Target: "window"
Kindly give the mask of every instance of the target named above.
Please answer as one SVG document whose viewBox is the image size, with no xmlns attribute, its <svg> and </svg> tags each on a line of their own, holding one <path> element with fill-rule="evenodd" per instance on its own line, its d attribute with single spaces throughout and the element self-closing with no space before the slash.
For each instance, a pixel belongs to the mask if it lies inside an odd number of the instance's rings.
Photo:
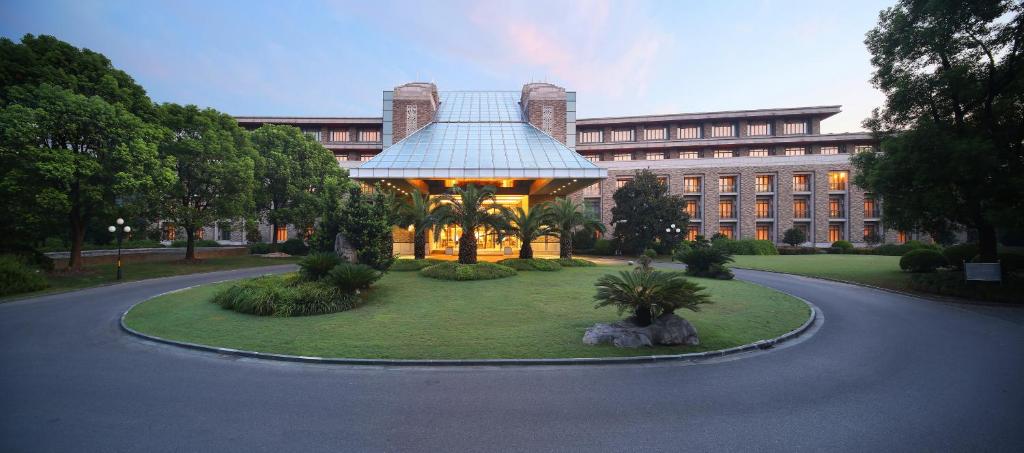
<svg viewBox="0 0 1024 453">
<path fill-rule="evenodd" d="M 287 241 L 288 235 L 287 226 L 278 226 L 275 231 L 276 242 L 282 242 Z"/>
<path fill-rule="evenodd" d="M 590 217 L 595 218 L 600 218 L 600 198 L 584 198 L 583 203 L 583 210 L 584 214 Z"/>
<path fill-rule="evenodd" d="M 711 129 L 711 138 L 728 137 L 732 137 L 736 136 L 734 124 L 720 124 L 718 125 L 713 125 Z"/>
<path fill-rule="evenodd" d="M 829 211 L 829 218 L 845 218 L 845 213 L 843 199 L 841 196 L 830 196 L 828 201 Z"/>
<path fill-rule="evenodd" d="M 232 232 L 230 225 L 221 225 L 219 229 L 220 236 L 219 239 L 223 241 L 230 241 Z"/>
<path fill-rule="evenodd" d="M 664 153 L 658 152 L 656 153 L 646 153 L 646 160 L 663 160 L 665 156 Z"/>
<path fill-rule="evenodd" d="M 773 217 L 772 207 L 771 204 L 771 200 L 766 198 L 758 198 L 755 203 L 755 210 L 756 218 L 763 219 L 768 219 Z"/>
<path fill-rule="evenodd" d="M 667 128 L 654 128 L 652 129 L 644 129 L 643 138 L 645 140 L 663 140 L 667 139 Z"/>
<path fill-rule="evenodd" d="M 720 176 L 719 179 L 719 192 L 726 193 L 732 193 L 737 192 L 736 181 L 736 176 Z"/>
<path fill-rule="evenodd" d="M 855 153 L 866 152 L 870 152 L 874 150 L 873 146 L 869 145 L 858 145 L 854 147 L 854 149 Z"/>
<path fill-rule="evenodd" d="M 361 162 L 365 162 L 371 160 L 374 156 L 374 154 L 361 154 L 360 156 L 360 160 Z"/>
<path fill-rule="evenodd" d="M 621 129 L 619 130 L 613 130 L 611 133 L 611 142 L 626 142 L 635 140 L 635 129 Z"/>
<path fill-rule="evenodd" d="M 359 181 L 358 184 L 361 193 L 365 194 L 369 194 L 373 193 L 373 186 L 361 181 Z"/>
<path fill-rule="evenodd" d="M 810 179 L 810 175 L 806 174 L 793 175 L 793 192 L 807 192 L 811 191 Z"/>
<path fill-rule="evenodd" d="M 801 156 L 806 154 L 806 149 L 802 147 L 788 147 L 790 148 L 785 148 L 784 153 L 787 156 Z"/>
<path fill-rule="evenodd" d="M 806 218 L 810 218 L 809 201 L 805 198 L 798 198 L 794 199 L 793 206 L 793 217 L 802 219 Z"/>
<path fill-rule="evenodd" d="M 308 225 L 304 230 L 304 236 L 303 236 L 305 240 L 308 240 L 313 236 L 314 232 L 314 228 L 312 225 Z"/>
<path fill-rule="evenodd" d="M 616 161 L 628 161 L 632 160 L 632 155 L 629 153 L 617 153 L 613 155 L 613 160 Z"/>
<path fill-rule="evenodd" d="M 321 141 L 321 128 L 301 128 L 302 132 L 307 136 L 314 139 L 316 141 Z"/>
<path fill-rule="evenodd" d="M 696 225 L 687 225 L 686 240 L 691 241 L 695 241 L 699 233 L 699 227 Z"/>
<path fill-rule="evenodd" d="M 626 179 L 618 179 L 616 182 L 616 189 L 622 188 L 624 186 L 629 182 L 631 181 L 631 177 Z"/>
<path fill-rule="evenodd" d="M 722 219 L 735 219 L 735 214 L 734 203 L 732 199 L 721 199 L 719 203 L 719 217 Z"/>
<path fill-rule="evenodd" d="M 600 155 L 598 154 L 584 154 L 583 157 L 587 160 L 591 162 L 599 162 L 600 160 Z"/>
<path fill-rule="evenodd" d="M 600 182 L 595 183 L 590 185 L 586 187 L 582 190 L 582 196 L 587 197 L 600 197 Z"/>
<path fill-rule="evenodd" d="M 844 240 L 843 225 L 834 223 L 828 225 L 829 242 L 833 242 L 841 240 Z"/>
<path fill-rule="evenodd" d="M 733 157 L 733 151 L 731 150 L 715 150 L 713 156 L 715 158 L 729 158 Z"/>
<path fill-rule="evenodd" d="M 376 130 L 364 130 L 359 132 L 359 142 L 377 142 L 381 141 L 380 131 Z"/>
<path fill-rule="evenodd" d="M 680 152 L 679 157 L 681 159 L 698 159 L 699 157 L 699 152 L 692 151 L 689 151 L 685 152 Z"/>
<path fill-rule="evenodd" d="M 839 154 L 839 147 L 837 146 L 824 146 L 820 147 L 820 154 L 825 155 L 834 155 Z"/>
<path fill-rule="evenodd" d="M 176 226 L 172 223 L 164 223 L 164 236 L 165 240 L 170 241 L 174 241 L 176 238 Z"/>
<path fill-rule="evenodd" d="M 755 238 L 758 240 L 762 240 L 771 241 L 771 224 L 757 224 L 755 232 Z"/>
<path fill-rule="evenodd" d="M 699 204 L 698 200 L 685 200 L 684 205 L 684 212 L 692 219 L 700 219 L 700 213 Z"/>
<path fill-rule="evenodd" d="M 755 178 L 755 188 L 756 192 L 774 192 L 773 175 L 757 175 Z"/>
<path fill-rule="evenodd" d="M 783 124 L 783 129 L 782 134 L 786 135 L 807 134 L 808 125 L 807 121 L 784 121 Z"/>
<path fill-rule="evenodd" d="M 603 131 L 599 130 L 592 130 L 582 131 L 582 129 L 579 133 L 579 143 L 599 143 L 603 141 Z"/>
<path fill-rule="evenodd" d="M 202 226 L 195 231 L 195 235 L 196 239 L 204 239 L 205 234 L 205 230 Z"/>
<path fill-rule="evenodd" d="M 750 149 L 748 153 L 749 158 L 750 157 L 769 157 L 770 154 L 768 149 L 765 149 L 762 148 L 758 149 Z"/>
<path fill-rule="evenodd" d="M 754 122 L 748 124 L 747 129 L 747 136 L 766 136 L 770 135 L 770 124 L 767 122 Z"/>
<path fill-rule="evenodd" d="M 684 177 L 684 186 L 683 188 L 685 193 L 701 193 L 701 177 Z"/>
<path fill-rule="evenodd" d="M 878 224 L 876 223 L 864 223 L 863 234 L 864 239 L 872 237 L 880 238 Z"/>
<path fill-rule="evenodd" d="M 829 191 L 845 191 L 847 188 L 848 171 L 831 171 L 828 173 L 829 185 Z"/>
<path fill-rule="evenodd" d="M 350 136 L 348 130 L 331 130 L 330 133 L 330 142 L 346 142 L 350 141 Z"/>
<path fill-rule="evenodd" d="M 906 243 L 909 239 L 909 235 L 907 232 L 903 231 L 898 231 L 896 240 L 897 244 L 902 244 Z"/>
<path fill-rule="evenodd" d="M 341 162 L 349 160 L 347 155 L 335 155 L 335 157 L 336 161 L 340 164 Z"/>
<path fill-rule="evenodd" d="M 730 224 L 724 224 L 719 226 L 719 233 L 729 239 L 734 239 L 734 231 L 735 227 Z"/>
<path fill-rule="evenodd" d="M 879 218 L 879 214 L 878 207 L 873 196 L 869 195 L 865 195 L 864 202 L 864 218 Z"/>
<path fill-rule="evenodd" d="M 677 129 L 677 135 L 679 139 L 698 139 L 702 138 L 701 127 L 699 126 L 682 126 Z"/>
<path fill-rule="evenodd" d="M 668 186 L 668 177 L 666 176 L 657 176 L 657 179 L 658 183 L 664 186 Z"/>
</svg>

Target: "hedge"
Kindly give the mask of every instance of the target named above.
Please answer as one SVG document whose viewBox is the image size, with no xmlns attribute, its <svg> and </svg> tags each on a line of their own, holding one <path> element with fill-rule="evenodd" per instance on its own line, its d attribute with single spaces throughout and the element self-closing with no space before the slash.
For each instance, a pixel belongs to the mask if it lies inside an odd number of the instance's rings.
<svg viewBox="0 0 1024 453">
<path fill-rule="evenodd" d="M 516 275 L 516 270 L 510 267 L 493 263 L 483 262 L 475 264 L 463 264 L 456 262 L 446 262 L 427 267 L 420 271 L 421 275 L 432 278 L 447 280 L 455 280 L 459 281 L 478 280 L 495 279 L 508 277 Z"/>
</svg>

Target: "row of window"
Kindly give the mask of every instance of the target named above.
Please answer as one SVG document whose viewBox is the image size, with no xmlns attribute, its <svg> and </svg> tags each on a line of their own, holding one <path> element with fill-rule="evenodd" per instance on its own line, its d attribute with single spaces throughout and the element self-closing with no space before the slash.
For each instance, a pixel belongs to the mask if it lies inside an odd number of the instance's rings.
<svg viewBox="0 0 1024 453">
<path fill-rule="evenodd" d="M 350 130 L 346 129 L 340 130 L 328 130 L 327 137 L 327 142 L 352 142 Z M 356 142 L 381 142 L 381 130 L 359 130 L 357 133 L 357 138 Z M 319 142 L 322 142 L 322 128 L 302 128 L 303 133 Z"/>
<path fill-rule="evenodd" d="M 716 158 L 749 157 L 769 157 L 773 155 L 770 148 L 751 148 L 745 156 L 737 156 L 736 151 L 731 149 L 717 150 L 712 150 L 711 157 Z M 804 147 L 786 147 L 781 150 L 781 154 L 774 154 L 786 156 L 803 156 L 808 154 L 808 149 Z M 842 149 L 838 146 L 820 146 L 819 155 L 836 155 L 842 153 Z M 634 161 L 634 154 L 630 152 L 612 153 L 612 161 Z M 643 153 L 645 160 L 665 160 L 667 152 L 660 151 Z M 678 159 L 699 159 L 701 153 L 697 151 L 680 151 Z M 583 154 L 584 158 L 592 162 L 600 162 L 601 154 Z M 856 152 L 870 151 L 872 147 L 868 145 L 854 147 Z"/>
<path fill-rule="evenodd" d="M 846 191 L 848 186 L 849 171 L 828 171 L 828 191 Z M 775 175 L 755 175 L 754 183 L 756 192 L 763 193 L 770 193 L 775 192 Z M 737 193 L 739 185 L 738 175 L 718 176 L 718 188 L 720 193 Z M 792 178 L 793 192 L 811 192 L 812 174 L 793 174 Z M 683 176 L 683 193 L 702 193 L 702 176 Z M 600 181 L 583 189 L 583 196 L 600 196 Z M 620 188 L 633 178 L 629 177 L 622 177 L 616 180 L 616 189 Z M 667 185 L 668 179 L 664 176 L 658 176 L 659 180 Z M 871 212 L 877 212 L 873 208 Z"/>
<path fill-rule="evenodd" d="M 735 123 L 714 123 L 707 130 L 707 138 L 726 138 L 739 136 L 739 125 Z M 809 133 L 809 122 L 804 120 L 783 121 L 779 135 L 805 135 Z M 772 136 L 774 127 L 771 121 L 757 121 L 746 124 L 746 136 Z M 676 127 L 676 138 L 681 139 L 700 139 L 705 138 L 704 128 L 700 125 L 686 125 Z M 616 128 L 609 131 L 609 142 L 629 142 L 636 141 L 636 128 Z M 587 129 L 578 131 L 578 143 L 582 144 L 599 143 L 605 142 L 604 130 Z M 669 139 L 669 127 L 657 127 L 655 128 L 643 128 L 642 141 L 661 141 Z"/>
<path fill-rule="evenodd" d="M 363 153 L 358 156 L 358 161 L 365 162 L 370 160 L 377 154 L 370 153 Z M 336 160 L 340 163 L 341 162 L 353 160 L 354 159 L 350 159 L 348 155 L 335 155 Z"/>
</svg>

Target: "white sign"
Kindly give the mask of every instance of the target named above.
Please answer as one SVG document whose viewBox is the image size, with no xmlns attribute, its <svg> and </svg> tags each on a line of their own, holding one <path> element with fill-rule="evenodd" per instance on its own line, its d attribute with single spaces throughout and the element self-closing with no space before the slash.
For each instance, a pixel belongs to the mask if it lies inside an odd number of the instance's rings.
<svg viewBox="0 0 1024 453">
<path fill-rule="evenodd" d="M 997 282 L 1001 281 L 1000 263 L 965 263 L 964 272 L 965 276 L 965 280 L 972 281 L 993 281 Z"/>
</svg>

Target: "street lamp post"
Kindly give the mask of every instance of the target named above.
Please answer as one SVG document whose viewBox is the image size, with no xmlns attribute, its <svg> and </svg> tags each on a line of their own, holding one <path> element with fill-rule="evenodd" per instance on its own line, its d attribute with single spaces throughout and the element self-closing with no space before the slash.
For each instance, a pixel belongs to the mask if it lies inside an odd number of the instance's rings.
<svg viewBox="0 0 1024 453">
<path fill-rule="evenodd" d="M 117 251 L 116 274 L 116 280 L 122 280 L 122 269 L 121 250 L 123 233 L 130 233 L 131 227 L 126 225 L 119 229 L 124 223 L 123 218 L 117 218 L 116 221 L 117 226 L 108 226 L 108 232 L 117 234 Z"/>
</svg>

